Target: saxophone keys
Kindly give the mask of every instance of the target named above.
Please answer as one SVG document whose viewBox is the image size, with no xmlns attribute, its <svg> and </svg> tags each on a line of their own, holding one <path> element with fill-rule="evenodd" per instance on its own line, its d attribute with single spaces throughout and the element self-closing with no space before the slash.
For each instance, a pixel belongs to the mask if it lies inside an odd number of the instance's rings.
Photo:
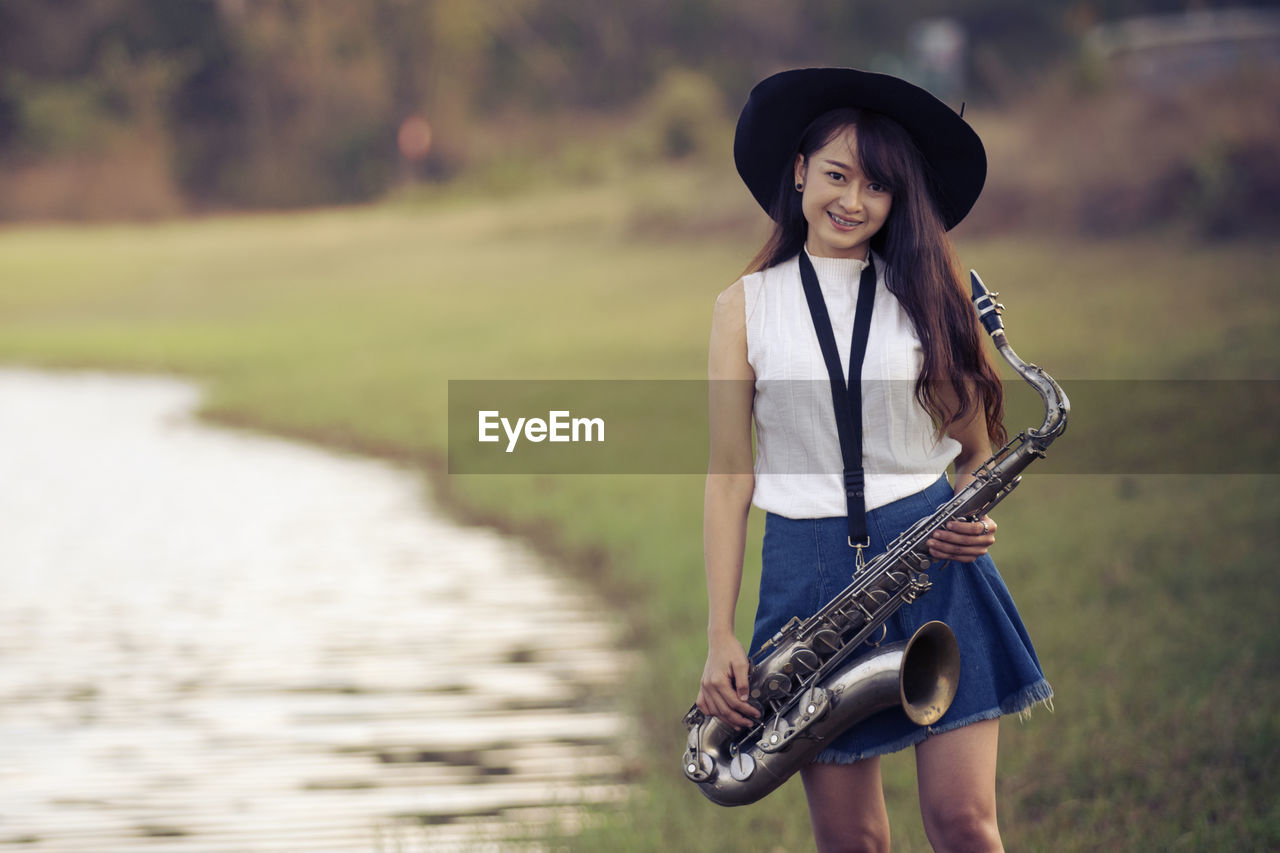
<svg viewBox="0 0 1280 853">
<path fill-rule="evenodd" d="M 702 749 L 702 722 L 691 729 L 688 736 L 687 747 L 682 759 L 683 769 L 686 777 L 695 782 L 701 782 L 709 780 L 713 775 L 715 768 L 715 762 L 711 755 Z"/>
<path fill-rule="evenodd" d="M 807 674 L 817 671 L 821 665 L 821 659 L 815 651 L 809 648 L 802 648 L 797 650 L 784 670 L 788 672 L 797 671 Z"/>
<path fill-rule="evenodd" d="M 831 692 L 824 688 L 816 686 L 809 689 L 802 698 L 800 704 L 803 714 L 802 720 L 806 724 L 813 722 L 824 716 L 831 706 L 832 702 Z"/>
<path fill-rule="evenodd" d="M 714 759 L 708 754 L 704 752 L 693 753 L 690 751 L 685 753 L 685 761 L 684 772 L 687 778 L 696 782 L 709 781 L 715 769 Z"/>
<path fill-rule="evenodd" d="M 792 680 L 790 676 L 783 673 L 776 673 L 767 677 L 761 685 L 761 691 L 763 696 L 770 697 L 782 695 L 788 692 L 792 685 Z"/>
<path fill-rule="evenodd" d="M 773 721 L 762 734 L 759 743 L 760 749 L 766 753 L 773 753 L 785 748 L 796 731 L 786 719 L 780 716 Z"/>
<path fill-rule="evenodd" d="M 828 657 L 841 649 L 842 644 L 840 639 L 836 632 L 831 630 L 823 630 L 815 633 L 812 638 L 812 645 L 817 653 L 824 658 Z"/>
<path fill-rule="evenodd" d="M 739 752 L 734 757 L 730 763 L 730 774 L 735 781 L 743 782 L 750 778 L 754 772 L 756 765 L 755 759 L 748 753 Z"/>
</svg>

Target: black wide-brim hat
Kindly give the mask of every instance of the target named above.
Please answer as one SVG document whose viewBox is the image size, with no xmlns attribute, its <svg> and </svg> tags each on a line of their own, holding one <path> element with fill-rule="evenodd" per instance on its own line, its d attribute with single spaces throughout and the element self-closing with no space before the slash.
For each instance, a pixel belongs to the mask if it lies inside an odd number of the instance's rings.
<svg viewBox="0 0 1280 853">
<path fill-rule="evenodd" d="M 898 122 L 910 135 L 934 174 L 938 209 L 948 230 L 958 224 L 972 208 L 984 185 L 987 167 L 984 146 L 975 131 L 953 109 L 922 88 L 892 76 L 849 68 L 811 68 L 783 71 L 762 81 L 752 90 L 737 123 L 733 152 L 738 172 L 757 201 L 772 216 L 782 174 L 793 164 L 804 132 L 815 119 L 834 108 L 854 107 L 878 112 Z"/>
</svg>

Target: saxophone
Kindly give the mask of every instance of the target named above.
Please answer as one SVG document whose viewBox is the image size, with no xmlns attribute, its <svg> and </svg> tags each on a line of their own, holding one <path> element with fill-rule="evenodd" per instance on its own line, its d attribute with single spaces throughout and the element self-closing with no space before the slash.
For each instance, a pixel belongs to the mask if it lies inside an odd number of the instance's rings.
<svg viewBox="0 0 1280 853">
<path fill-rule="evenodd" d="M 727 806 L 753 803 L 773 791 L 824 748 L 826 741 L 877 711 L 900 705 L 912 722 L 927 726 L 939 720 L 950 706 L 958 687 L 959 649 L 950 627 L 939 621 L 927 622 L 908 641 L 880 646 L 883 624 L 901 607 L 929 590 L 928 569 L 933 562 L 925 544 L 931 534 L 951 520 L 976 520 L 996 506 L 1020 483 L 1022 473 L 1066 428 L 1070 402 L 1054 379 L 1038 366 L 1022 361 L 1008 344 L 1001 319 L 1004 308 L 971 269 L 972 297 L 978 316 L 1004 359 L 1043 399 L 1046 414 L 1042 425 L 1019 433 L 974 472 L 974 480 L 930 516 L 918 520 L 853 577 L 853 582 L 811 617 L 790 619 L 752 658 L 749 679 L 749 700 L 763 715 L 744 733 L 692 706 L 683 719 L 688 732 L 682 770 L 710 801 Z M 875 648 L 855 657 L 865 643 Z"/>
</svg>

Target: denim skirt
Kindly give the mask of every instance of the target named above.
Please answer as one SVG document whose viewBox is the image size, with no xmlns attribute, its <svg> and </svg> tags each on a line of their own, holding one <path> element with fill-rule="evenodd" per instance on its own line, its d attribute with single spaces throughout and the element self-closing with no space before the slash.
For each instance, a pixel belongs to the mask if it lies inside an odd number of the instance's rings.
<svg viewBox="0 0 1280 853">
<path fill-rule="evenodd" d="M 904 749 L 922 741 L 928 736 L 1006 714 L 1027 712 L 1036 702 L 1046 702 L 1053 695 L 1013 601 L 990 556 L 984 556 L 971 563 L 935 562 L 928 572 L 933 587 L 913 603 L 900 608 L 887 622 L 884 644 L 908 639 L 921 625 L 932 620 L 944 621 L 956 635 L 962 660 L 957 693 L 947 713 L 936 723 L 925 728 L 910 721 L 900 707 L 878 712 L 838 736 L 814 760 L 820 763 L 847 763 Z M 750 649 L 752 655 L 791 618 L 811 616 L 850 583 L 855 569 L 855 550 L 847 544 L 847 518 L 793 519 L 770 513 L 766 517 L 759 602 Z M 920 518 L 930 515 L 953 495 L 945 475 L 927 489 L 869 512 L 866 521 L 871 540 L 866 559 L 883 552 L 894 538 Z"/>
</svg>

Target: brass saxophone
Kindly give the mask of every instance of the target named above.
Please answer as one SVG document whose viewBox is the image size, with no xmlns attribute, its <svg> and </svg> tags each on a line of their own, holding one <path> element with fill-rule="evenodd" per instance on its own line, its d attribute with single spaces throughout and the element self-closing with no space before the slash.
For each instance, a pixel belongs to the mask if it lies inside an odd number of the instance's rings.
<svg viewBox="0 0 1280 853">
<path fill-rule="evenodd" d="M 951 520 L 975 520 L 988 513 L 1019 484 L 1022 472 L 1066 429 L 1070 401 L 1054 379 L 1039 367 L 1022 361 L 1007 343 L 1001 316 L 1004 308 L 971 269 L 972 298 L 980 320 L 1004 359 L 1043 399 L 1046 414 L 1042 425 L 1019 433 L 974 472 L 975 479 L 933 514 L 918 521 L 854 576 L 853 582 L 809 619 L 793 618 L 756 653 L 751 662 L 748 700 L 763 713 L 758 722 L 743 733 L 692 706 L 683 719 L 688 734 L 682 769 L 709 800 L 725 806 L 749 804 L 768 795 L 824 748 L 826 741 L 879 710 L 900 705 L 912 722 L 927 726 L 939 720 L 950 706 L 958 687 L 959 649 L 950 627 L 938 621 L 926 623 L 908 641 L 881 646 L 876 641 L 885 622 L 901 607 L 929 590 L 927 570 L 933 561 L 925 544 L 931 534 Z M 857 657 L 853 656 L 865 643 L 876 648 Z"/>
</svg>

